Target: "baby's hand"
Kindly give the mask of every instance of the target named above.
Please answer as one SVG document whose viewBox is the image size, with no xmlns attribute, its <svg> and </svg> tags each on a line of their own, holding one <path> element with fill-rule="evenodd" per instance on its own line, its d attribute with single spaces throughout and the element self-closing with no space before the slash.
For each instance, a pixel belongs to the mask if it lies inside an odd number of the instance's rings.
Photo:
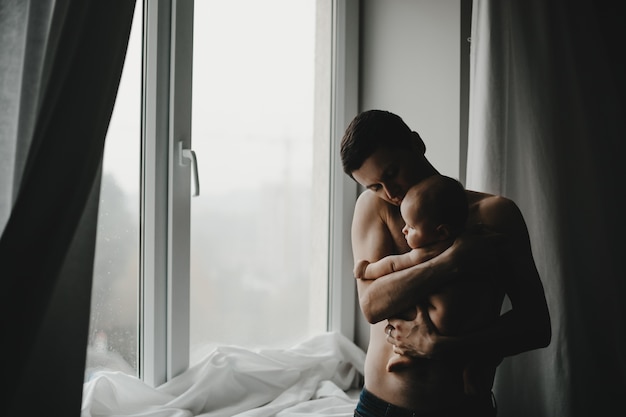
<svg viewBox="0 0 626 417">
<path fill-rule="evenodd" d="M 366 268 L 370 263 L 369 261 L 365 260 L 361 260 L 356 262 L 353 272 L 355 278 L 359 279 L 364 278 Z"/>
</svg>

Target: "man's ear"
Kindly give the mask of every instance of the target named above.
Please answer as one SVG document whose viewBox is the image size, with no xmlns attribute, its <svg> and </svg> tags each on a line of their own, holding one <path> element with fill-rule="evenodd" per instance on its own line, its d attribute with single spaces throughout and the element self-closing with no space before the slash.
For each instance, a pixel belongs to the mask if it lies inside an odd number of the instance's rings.
<svg viewBox="0 0 626 417">
<path fill-rule="evenodd" d="M 451 237 L 451 233 L 450 226 L 447 224 L 441 224 L 436 227 L 436 231 L 439 237 L 440 242 L 441 241 L 446 240 Z"/>
<path fill-rule="evenodd" d="M 412 130 L 411 135 L 412 145 L 416 151 L 423 155 L 424 153 L 425 155 L 426 148 L 425 144 L 420 136 L 417 132 L 413 131 Z"/>
</svg>

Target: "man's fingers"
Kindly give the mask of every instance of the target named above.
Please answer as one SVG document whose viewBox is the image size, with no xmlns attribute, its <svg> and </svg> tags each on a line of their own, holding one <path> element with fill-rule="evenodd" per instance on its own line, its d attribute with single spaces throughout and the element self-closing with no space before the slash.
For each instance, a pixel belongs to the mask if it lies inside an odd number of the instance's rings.
<svg viewBox="0 0 626 417">
<path fill-rule="evenodd" d="M 403 355 L 405 354 L 405 350 L 394 345 L 393 348 L 393 352 L 397 354 Z"/>
</svg>

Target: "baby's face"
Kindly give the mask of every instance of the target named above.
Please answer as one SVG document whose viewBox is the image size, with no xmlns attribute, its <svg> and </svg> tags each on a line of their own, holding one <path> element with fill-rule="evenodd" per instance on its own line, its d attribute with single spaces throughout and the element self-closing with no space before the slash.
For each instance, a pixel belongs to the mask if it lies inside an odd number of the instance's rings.
<svg viewBox="0 0 626 417">
<path fill-rule="evenodd" d="M 419 218 L 419 204 L 410 197 L 408 195 L 402 202 L 400 209 L 405 225 L 402 231 L 409 246 L 413 249 L 419 248 L 435 242 L 438 240 L 436 228 L 424 217 Z"/>
</svg>

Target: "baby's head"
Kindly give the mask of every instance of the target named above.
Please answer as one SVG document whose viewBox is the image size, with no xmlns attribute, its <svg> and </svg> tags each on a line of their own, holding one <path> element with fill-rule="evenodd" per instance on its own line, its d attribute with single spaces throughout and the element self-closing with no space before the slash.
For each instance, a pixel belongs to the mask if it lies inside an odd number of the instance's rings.
<svg viewBox="0 0 626 417">
<path fill-rule="evenodd" d="M 423 180 L 408 190 L 400 206 L 402 216 L 406 224 L 402 231 L 410 247 L 414 249 L 444 240 L 456 237 L 464 229 L 468 214 L 468 203 L 464 187 L 460 182 L 450 177 L 436 174 Z"/>
</svg>

